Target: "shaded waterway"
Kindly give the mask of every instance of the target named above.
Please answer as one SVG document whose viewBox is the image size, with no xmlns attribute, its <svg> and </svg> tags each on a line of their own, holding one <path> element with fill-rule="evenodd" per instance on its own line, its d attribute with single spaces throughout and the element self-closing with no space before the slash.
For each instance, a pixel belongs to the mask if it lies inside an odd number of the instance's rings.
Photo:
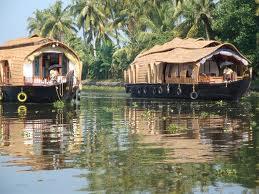
<svg viewBox="0 0 259 194">
<path fill-rule="evenodd" d="M 73 107 L 67 105 L 63 110 L 57 110 L 50 104 L 30 104 L 23 106 L 16 104 L 0 104 L 0 194 L 37 193 L 47 194 L 96 193 L 236 193 L 259 193 L 259 98 L 252 98 L 236 103 L 202 101 L 198 102 L 167 100 L 158 100 L 132 99 L 122 93 L 83 93 L 80 105 Z"/>
</svg>

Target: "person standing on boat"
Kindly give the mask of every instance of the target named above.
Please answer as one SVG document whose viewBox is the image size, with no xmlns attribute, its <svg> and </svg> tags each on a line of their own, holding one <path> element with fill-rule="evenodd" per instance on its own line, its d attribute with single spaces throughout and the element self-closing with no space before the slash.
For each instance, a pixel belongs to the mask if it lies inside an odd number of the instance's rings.
<svg viewBox="0 0 259 194">
<path fill-rule="evenodd" d="M 57 81 L 58 76 L 59 74 L 57 68 L 53 68 L 55 69 L 51 69 L 50 72 L 50 80 L 54 83 L 58 82 Z"/>
<path fill-rule="evenodd" d="M 224 76 L 224 80 L 227 80 L 228 81 L 232 79 L 233 70 L 227 66 L 224 70 L 223 72 Z"/>
</svg>

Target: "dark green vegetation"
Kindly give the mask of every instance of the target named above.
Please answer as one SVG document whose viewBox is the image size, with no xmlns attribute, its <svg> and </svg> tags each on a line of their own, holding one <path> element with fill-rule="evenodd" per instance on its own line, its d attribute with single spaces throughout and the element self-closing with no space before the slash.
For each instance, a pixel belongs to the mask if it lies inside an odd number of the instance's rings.
<svg viewBox="0 0 259 194">
<path fill-rule="evenodd" d="M 255 1 L 251 0 L 169 0 L 157 1 L 135 0 L 125 0 L 119 1 L 113 0 L 71 0 L 70 5 L 64 8 L 61 1 L 58 1 L 49 8 L 44 10 L 36 10 L 32 17 L 28 18 L 28 29 L 31 34 L 35 33 L 63 41 L 77 51 L 84 65 L 83 74 L 83 78 L 98 79 L 117 79 L 123 77 L 123 72 L 134 59 L 138 53 L 155 45 L 164 43 L 176 37 L 191 37 L 195 38 L 202 37 L 206 39 L 213 39 L 233 43 L 242 53 L 248 57 L 256 71 L 259 69 L 258 64 L 258 59 L 259 53 L 256 47 L 256 33 L 258 30 Z"/>
<path fill-rule="evenodd" d="M 83 87 L 83 91 L 94 92 L 125 92 L 125 88 L 124 87 L 116 86 L 112 87 L 104 86 L 90 86 L 86 85 L 84 86 Z"/>
<path fill-rule="evenodd" d="M 57 109 L 63 109 L 65 105 L 63 101 L 57 101 L 53 103 L 53 107 Z"/>
</svg>

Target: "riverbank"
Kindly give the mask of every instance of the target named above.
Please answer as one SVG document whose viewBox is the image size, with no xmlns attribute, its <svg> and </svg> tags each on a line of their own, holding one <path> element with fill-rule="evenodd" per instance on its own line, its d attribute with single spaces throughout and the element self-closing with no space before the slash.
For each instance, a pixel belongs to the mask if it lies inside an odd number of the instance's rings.
<svg viewBox="0 0 259 194">
<path fill-rule="evenodd" d="M 124 87 L 124 83 L 125 84 L 123 81 L 119 80 L 83 80 L 82 83 L 83 86 L 102 86 L 106 87 L 104 86 L 113 87 Z"/>
<path fill-rule="evenodd" d="M 106 86 L 100 85 L 83 85 L 83 91 L 94 92 L 125 92 L 125 88 L 121 86 L 110 86 L 104 85 Z"/>
<path fill-rule="evenodd" d="M 96 81 L 92 80 L 85 80 L 83 81 L 82 82 L 83 86 L 83 90 L 88 91 L 102 91 L 119 92 L 124 92 L 125 90 L 124 86 L 125 84 L 125 83 L 121 81 L 107 80 L 100 80 Z M 254 92 L 259 92 L 259 80 L 257 79 L 258 80 L 253 80 L 251 83 L 250 90 Z"/>
<path fill-rule="evenodd" d="M 82 81 L 83 89 L 84 91 L 93 92 L 124 92 L 125 90 L 124 86 L 124 82 L 116 80 L 97 80 L 99 81 L 91 80 L 84 80 Z"/>
</svg>

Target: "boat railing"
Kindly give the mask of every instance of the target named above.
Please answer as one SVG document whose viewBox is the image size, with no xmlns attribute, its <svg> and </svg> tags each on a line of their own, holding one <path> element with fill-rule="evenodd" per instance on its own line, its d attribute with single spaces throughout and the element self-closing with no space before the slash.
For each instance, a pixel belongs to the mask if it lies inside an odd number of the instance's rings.
<svg viewBox="0 0 259 194">
<path fill-rule="evenodd" d="M 225 82 L 224 76 L 212 76 L 204 75 L 200 75 L 199 78 L 199 83 L 221 83 Z M 243 78 L 243 76 L 236 76 L 232 78 L 231 81 L 233 81 L 242 80 Z"/>
<path fill-rule="evenodd" d="M 53 81 L 48 78 L 32 77 L 24 77 L 24 85 L 38 86 L 45 85 L 53 85 L 54 83 Z M 58 76 L 56 82 L 59 83 L 65 83 L 66 81 L 66 76 Z"/>
<path fill-rule="evenodd" d="M 190 77 L 167 77 L 166 79 L 166 83 L 193 83 L 194 81 L 194 79 Z"/>
</svg>

